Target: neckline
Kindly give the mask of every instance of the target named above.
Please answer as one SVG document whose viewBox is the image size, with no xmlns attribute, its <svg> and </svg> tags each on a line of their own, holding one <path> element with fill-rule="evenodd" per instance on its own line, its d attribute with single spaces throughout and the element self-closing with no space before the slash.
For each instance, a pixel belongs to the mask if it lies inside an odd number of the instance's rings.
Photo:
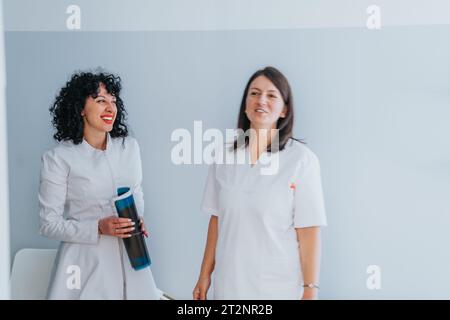
<svg viewBox="0 0 450 320">
<path fill-rule="evenodd" d="M 261 158 L 266 156 L 267 155 L 267 151 L 263 151 L 256 160 L 254 164 L 252 163 L 252 159 L 251 155 L 250 148 L 249 146 L 246 146 L 245 149 L 246 154 L 245 155 L 248 160 L 249 167 L 252 169 L 259 166 L 260 164 L 260 160 Z"/>
<path fill-rule="evenodd" d="M 98 149 L 89 144 L 84 138 L 83 136 L 83 139 L 82 144 L 86 150 L 88 150 L 91 152 L 101 153 L 106 152 L 110 149 L 111 141 L 110 135 L 108 132 L 106 135 L 106 146 L 105 150 Z"/>
<path fill-rule="evenodd" d="M 245 153 L 246 158 L 248 158 L 249 167 L 252 169 L 259 166 L 260 165 L 260 161 L 262 157 L 269 157 L 268 152 L 267 150 L 262 152 L 254 164 L 251 163 L 252 159 L 251 160 L 250 148 L 249 146 L 245 146 Z M 289 140 L 286 144 L 284 149 L 282 150 L 277 151 L 278 153 L 279 154 L 284 151 L 291 147 L 293 145 L 294 141 L 293 139 L 289 139 Z M 272 155 L 273 154 L 269 155 L 272 156 Z"/>
</svg>

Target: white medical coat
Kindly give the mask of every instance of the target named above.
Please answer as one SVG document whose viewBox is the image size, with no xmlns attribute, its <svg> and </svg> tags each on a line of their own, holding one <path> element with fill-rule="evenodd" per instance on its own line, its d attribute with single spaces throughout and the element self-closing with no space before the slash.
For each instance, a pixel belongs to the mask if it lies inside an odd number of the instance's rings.
<svg viewBox="0 0 450 320">
<path fill-rule="evenodd" d="M 320 168 L 318 158 L 307 146 L 292 139 L 286 145 L 285 149 L 279 152 L 279 165 L 277 174 L 261 175 L 261 169 L 270 155 L 264 152 L 255 166 L 250 164 L 248 148 L 240 148 L 236 152 L 247 158 L 246 164 L 214 164 L 210 166 L 203 199 L 202 208 L 205 212 L 218 216 L 218 238 L 216 248 L 214 280 L 214 299 L 300 299 L 302 292 L 302 276 L 300 264 L 299 245 L 295 228 L 327 225 L 322 190 Z"/>
<path fill-rule="evenodd" d="M 45 153 L 42 158 L 39 195 L 40 215 L 40 235 L 61 241 L 56 258 L 48 293 L 48 299 L 159 299 L 159 291 L 156 287 L 150 267 L 135 272 L 130 263 L 121 238 L 98 234 L 98 221 L 103 218 L 118 214 L 111 200 L 116 195 L 118 187 L 129 187 L 135 190 L 134 197 L 139 215 L 144 216 L 144 203 L 141 185 L 142 172 L 139 146 L 134 138 L 112 138 L 107 134 L 107 146 L 105 151 L 95 149 L 84 140 L 81 144 L 76 145 L 69 141 L 60 142 L 57 147 Z"/>
</svg>

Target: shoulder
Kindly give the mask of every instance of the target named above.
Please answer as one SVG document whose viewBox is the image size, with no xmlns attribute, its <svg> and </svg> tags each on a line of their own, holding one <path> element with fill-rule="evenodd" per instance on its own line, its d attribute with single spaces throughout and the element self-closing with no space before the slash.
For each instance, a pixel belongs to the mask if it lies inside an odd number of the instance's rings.
<svg viewBox="0 0 450 320">
<path fill-rule="evenodd" d="M 123 137 L 111 138 L 111 141 L 114 147 L 117 149 L 123 150 L 128 152 L 132 152 L 134 151 L 139 152 L 140 149 L 137 141 L 134 137 L 128 136 L 127 137 Z"/>
<path fill-rule="evenodd" d="M 44 170 L 52 170 L 65 171 L 69 170 L 70 164 L 70 160 L 74 158 L 74 152 L 77 146 L 70 141 L 61 141 L 53 148 L 44 152 L 41 158 L 42 164 Z"/>
<path fill-rule="evenodd" d="M 62 141 L 57 143 L 57 145 L 53 148 L 44 152 L 42 156 L 43 160 L 48 159 L 48 160 L 52 159 L 55 160 L 59 159 L 63 159 L 71 155 L 76 147 L 76 146 L 73 142 L 69 141 Z"/>
<path fill-rule="evenodd" d="M 288 142 L 287 148 L 286 148 L 292 158 L 301 163 L 305 165 L 307 164 L 314 163 L 318 163 L 319 161 L 317 156 L 306 144 L 301 142 L 294 139 L 290 139 Z"/>
</svg>

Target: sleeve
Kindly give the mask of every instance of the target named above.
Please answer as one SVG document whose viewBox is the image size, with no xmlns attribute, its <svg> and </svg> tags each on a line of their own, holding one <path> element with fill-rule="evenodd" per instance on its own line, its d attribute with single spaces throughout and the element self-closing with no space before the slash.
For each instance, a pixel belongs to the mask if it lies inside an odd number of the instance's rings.
<svg viewBox="0 0 450 320">
<path fill-rule="evenodd" d="M 142 185 L 143 174 L 142 173 L 142 164 L 139 145 L 135 139 L 133 139 L 134 141 L 135 146 L 134 150 L 135 158 L 135 164 L 137 171 L 137 178 L 136 183 L 133 187 L 133 195 L 135 202 L 136 208 L 140 217 L 144 217 L 144 208 L 145 210 L 144 201 L 144 195 Z"/>
<path fill-rule="evenodd" d="M 204 190 L 202 205 L 202 211 L 208 214 L 219 216 L 219 185 L 216 178 L 216 164 L 211 164 L 209 168 L 208 177 L 207 175 L 206 184 Z"/>
<path fill-rule="evenodd" d="M 316 226 L 326 226 L 327 224 L 322 187 L 319 161 L 316 155 L 311 153 L 305 160 L 300 162 L 300 166 L 297 174 L 295 180 L 294 205 L 294 228 L 302 228 Z"/>
<path fill-rule="evenodd" d="M 93 220 L 79 221 L 71 219 L 65 219 L 63 215 L 67 195 L 68 167 L 57 155 L 56 151 L 54 150 L 44 154 L 42 158 L 41 165 L 40 184 L 38 197 L 39 201 L 39 206 L 40 224 L 39 233 L 44 236 L 60 241 L 77 243 L 94 244 L 98 243 L 98 220 Z"/>
</svg>

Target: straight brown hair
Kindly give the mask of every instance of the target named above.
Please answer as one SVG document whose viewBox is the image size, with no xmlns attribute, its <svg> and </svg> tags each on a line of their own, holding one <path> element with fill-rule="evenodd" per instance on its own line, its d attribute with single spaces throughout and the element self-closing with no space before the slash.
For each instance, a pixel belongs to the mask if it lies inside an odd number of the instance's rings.
<svg viewBox="0 0 450 320">
<path fill-rule="evenodd" d="M 277 69 L 274 67 L 268 66 L 263 69 L 258 70 L 252 75 L 248 81 L 243 94 L 238 119 L 237 128 L 242 129 L 245 133 L 250 127 L 250 121 L 245 113 L 246 105 L 246 101 L 250 85 L 258 76 L 263 76 L 270 80 L 279 91 L 286 107 L 286 117 L 278 119 L 276 127 L 279 130 L 278 135 L 279 143 L 277 152 L 284 149 L 289 139 L 293 139 L 303 143 L 303 141 L 293 138 L 292 133 L 294 121 L 294 105 L 292 91 L 287 78 Z M 242 146 L 242 141 L 247 148 L 249 141 L 247 135 L 244 140 L 238 137 L 234 142 L 232 149 L 235 150 Z M 271 152 L 271 146 L 268 146 L 268 152 Z"/>
</svg>

